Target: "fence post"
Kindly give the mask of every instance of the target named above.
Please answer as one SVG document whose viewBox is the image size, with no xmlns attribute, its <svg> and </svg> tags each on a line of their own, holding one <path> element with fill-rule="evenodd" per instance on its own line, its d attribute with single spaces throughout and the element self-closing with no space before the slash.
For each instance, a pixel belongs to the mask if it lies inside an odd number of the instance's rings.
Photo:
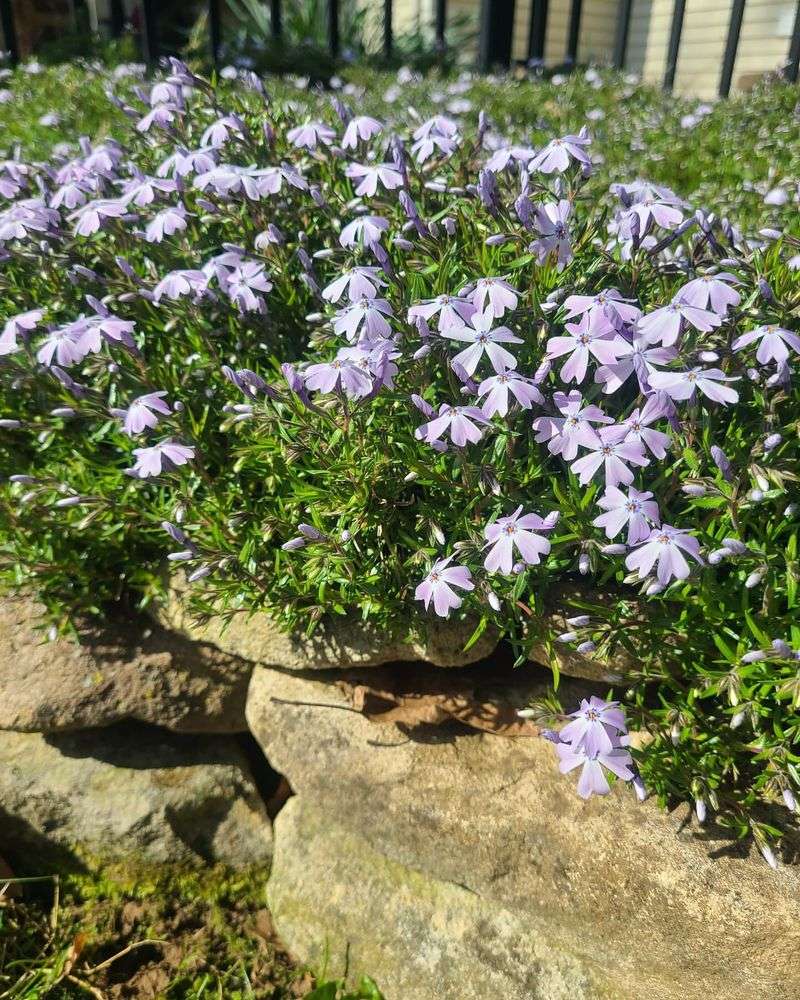
<svg viewBox="0 0 800 1000">
<path fill-rule="evenodd" d="M 384 54 L 387 59 L 391 57 L 393 44 L 393 7 L 392 0 L 384 0 L 383 46 L 384 48 Z"/>
<path fill-rule="evenodd" d="M 543 61 L 544 59 L 549 0 L 532 0 L 531 18 L 529 27 L 528 56 L 528 61 Z"/>
<path fill-rule="evenodd" d="M 667 57 L 667 62 L 664 79 L 663 86 L 666 91 L 671 91 L 674 84 L 686 4 L 686 0 L 675 0 Z"/>
<path fill-rule="evenodd" d="M 282 35 L 282 23 L 281 0 L 270 0 L 270 9 L 271 33 L 273 38 L 278 40 Z"/>
<path fill-rule="evenodd" d="M 582 0 L 572 0 L 570 15 L 567 46 L 565 62 L 573 66 L 577 61 L 577 57 L 579 41 L 581 16 L 582 12 Z"/>
<path fill-rule="evenodd" d="M 19 61 L 19 49 L 14 20 L 14 14 L 11 0 L 0 0 L 0 23 L 2 26 L 5 49 L 8 51 L 11 64 L 14 65 Z"/>
<path fill-rule="evenodd" d="M 620 5 L 618 15 L 617 31 L 615 41 L 613 63 L 616 68 L 621 70 L 625 67 L 633 0 L 620 0 Z"/>
<path fill-rule="evenodd" d="M 800 2 L 798 2 L 797 12 L 796 12 L 792 36 L 785 73 L 786 78 L 791 82 L 797 82 L 798 78 L 798 70 L 800 66 Z"/>
<path fill-rule="evenodd" d="M 141 38 L 145 61 L 152 67 L 157 63 L 159 55 L 158 42 L 156 4 L 155 0 L 142 0 L 140 9 L 142 18 L 141 29 Z"/>
<path fill-rule="evenodd" d="M 124 30 L 125 18 L 125 13 L 123 0 L 110 0 L 109 9 L 110 30 L 113 38 L 117 38 L 121 36 Z"/>
<path fill-rule="evenodd" d="M 724 98 L 729 95 L 740 35 L 745 5 L 745 0 L 733 0 L 731 15 L 728 32 L 719 88 L 719 96 Z"/>
<path fill-rule="evenodd" d="M 334 58 L 338 58 L 340 49 L 339 24 L 339 4 L 338 0 L 327 0 L 328 40 L 330 54 Z"/>
<path fill-rule="evenodd" d="M 442 51 L 445 47 L 446 17 L 446 0 L 436 0 L 435 32 L 436 44 L 437 50 Z"/>
<path fill-rule="evenodd" d="M 217 66 L 219 61 L 221 42 L 221 27 L 220 0 L 208 0 L 208 13 L 209 35 L 210 52 L 213 65 Z"/>
</svg>

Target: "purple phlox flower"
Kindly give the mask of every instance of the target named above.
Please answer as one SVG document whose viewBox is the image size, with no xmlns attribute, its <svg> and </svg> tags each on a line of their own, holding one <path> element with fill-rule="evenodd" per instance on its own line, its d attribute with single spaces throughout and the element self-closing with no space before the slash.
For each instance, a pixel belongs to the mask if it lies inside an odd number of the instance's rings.
<svg viewBox="0 0 800 1000">
<path fill-rule="evenodd" d="M 63 207 L 71 211 L 86 203 L 90 196 L 99 194 L 99 183 L 88 178 L 81 178 L 64 183 L 54 192 L 49 201 L 50 207 L 55 209 Z"/>
<path fill-rule="evenodd" d="M 337 357 L 353 363 L 372 378 L 373 388 L 394 388 L 394 378 L 398 372 L 398 368 L 394 361 L 400 356 L 400 351 L 396 350 L 392 341 L 386 340 L 379 340 L 374 342 L 364 341 L 358 346 L 343 348 L 337 353 Z"/>
<path fill-rule="evenodd" d="M 382 132 L 383 126 L 379 121 L 368 116 L 357 116 L 350 120 L 345 130 L 342 141 L 342 148 L 347 149 L 353 149 L 357 147 L 359 141 L 366 142 Z"/>
<path fill-rule="evenodd" d="M 91 201 L 70 215 L 69 219 L 75 221 L 74 231 L 76 235 L 85 236 L 90 236 L 99 231 L 106 222 L 110 219 L 122 218 L 127 215 L 127 207 L 121 200 L 101 200 Z"/>
<path fill-rule="evenodd" d="M 633 203 L 628 210 L 622 217 L 619 224 L 619 233 L 626 238 L 643 237 L 654 224 L 669 230 L 673 229 L 683 221 L 683 212 L 674 204 L 649 195 Z"/>
<path fill-rule="evenodd" d="M 729 377 L 719 369 L 704 369 L 696 367 L 687 371 L 668 371 L 660 372 L 652 371 L 649 376 L 649 382 L 653 389 L 662 390 L 673 400 L 687 400 L 693 398 L 697 389 L 709 399 L 723 404 L 736 403 L 739 398 L 738 392 L 722 383 L 738 381 L 738 377 Z"/>
<path fill-rule="evenodd" d="M 594 405 L 584 406 L 581 393 L 577 390 L 572 390 L 568 395 L 561 392 L 554 393 L 554 402 L 562 417 L 556 418 L 546 416 L 535 419 L 532 426 L 537 432 L 535 440 L 539 443 L 548 441 L 548 450 L 553 454 L 559 454 L 568 462 L 576 458 L 579 446 L 594 447 L 600 444 L 600 439 L 595 429 L 591 426 L 593 423 L 612 424 L 614 420 L 604 414 L 600 408 Z"/>
<path fill-rule="evenodd" d="M 141 479 L 155 476 L 186 464 L 195 457 L 195 448 L 168 439 L 150 447 L 133 449 L 136 461 L 134 467 L 129 470 L 130 474 Z"/>
<path fill-rule="evenodd" d="M 316 149 L 318 145 L 323 144 L 329 146 L 333 143 L 336 137 L 335 130 L 321 122 L 307 122 L 301 125 L 291 129 L 287 133 L 287 139 L 295 148 L 312 150 Z"/>
<path fill-rule="evenodd" d="M 104 304 L 92 296 L 87 296 L 87 302 L 95 311 L 96 315 L 82 319 L 85 329 L 80 344 L 81 348 L 88 353 L 98 353 L 104 340 L 110 342 L 121 343 L 129 349 L 135 349 L 135 342 L 132 335 L 135 328 L 135 322 L 130 320 L 124 320 L 112 314 Z"/>
<path fill-rule="evenodd" d="M 234 369 L 224 364 L 221 368 L 223 375 L 247 397 L 252 400 L 257 399 L 261 393 L 275 398 L 278 394 L 261 376 L 249 369 Z"/>
<path fill-rule="evenodd" d="M 209 146 L 217 148 L 227 143 L 235 135 L 243 139 L 245 132 L 244 122 L 236 114 L 229 114 L 220 118 L 209 126 L 203 133 L 201 140 L 201 146 Z"/>
<path fill-rule="evenodd" d="M 512 515 L 499 518 L 485 527 L 484 536 L 490 549 L 484 561 L 484 568 L 491 573 L 500 571 L 505 574 L 511 573 L 514 562 L 514 549 L 518 551 L 523 562 L 527 565 L 537 565 L 542 557 L 547 555 L 551 548 L 551 543 L 538 532 L 553 529 L 558 518 L 558 513 L 554 512 L 544 519 L 534 513 L 521 515 L 523 507 L 519 506 Z"/>
<path fill-rule="evenodd" d="M 26 239 L 37 234 L 48 234 L 58 226 L 60 219 L 58 211 L 47 206 L 42 199 L 30 198 L 12 203 L 8 208 L 0 212 L 0 244 L 17 239 Z"/>
<path fill-rule="evenodd" d="M 583 295 L 571 295 L 564 300 L 564 307 L 567 311 L 565 318 L 569 319 L 588 313 L 592 313 L 596 310 L 601 310 L 618 327 L 624 324 L 634 324 L 642 314 L 640 309 L 630 300 L 624 299 L 616 288 L 609 288 L 593 296 Z"/>
<path fill-rule="evenodd" d="M 569 168 L 571 159 L 575 161 L 587 170 L 591 168 L 591 161 L 585 149 L 592 142 L 586 130 L 582 129 L 578 135 L 569 135 L 553 139 L 529 160 L 527 168 L 530 173 L 538 171 L 544 173 L 562 173 Z"/>
<path fill-rule="evenodd" d="M 361 178 L 355 188 L 355 194 L 360 197 L 373 197 L 377 192 L 379 181 L 386 190 L 394 190 L 402 186 L 404 182 L 403 174 L 391 164 L 384 163 L 364 165 L 353 163 L 346 168 L 345 175 L 354 181 Z"/>
<path fill-rule="evenodd" d="M 44 312 L 40 309 L 34 309 L 14 315 L 7 320 L 0 335 L 0 356 L 7 355 L 15 352 L 20 348 L 16 340 L 20 335 L 24 336 L 36 328 L 43 318 Z"/>
<path fill-rule="evenodd" d="M 257 201 L 280 192 L 285 179 L 297 186 L 306 187 L 305 181 L 295 172 L 288 171 L 283 167 L 268 167 L 264 168 L 244 167 L 232 164 L 222 163 L 196 175 L 193 182 L 194 187 L 204 192 L 211 188 L 219 197 L 230 197 L 241 193 L 250 200 Z M 295 183 L 298 177 L 301 184 Z"/>
<path fill-rule="evenodd" d="M 453 444 L 459 447 L 465 447 L 468 441 L 476 444 L 482 437 L 482 427 L 489 423 L 480 408 L 473 406 L 454 406 L 447 404 L 442 404 L 436 417 L 415 429 L 415 437 L 433 446 L 447 432 Z"/>
<path fill-rule="evenodd" d="M 391 335 L 391 327 L 386 317 L 392 315 L 391 305 L 384 299 L 362 296 L 359 300 L 352 302 L 337 313 L 332 322 L 333 329 L 336 334 L 345 336 L 350 342 L 356 341 L 359 335 L 373 338 L 380 337 L 387 337 Z"/>
<path fill-rule="evenodd" d="M 685 552 L 702 565 L 699 541 L 685 529 L 679 529 L 669 525 L 663 524 L 653 528 L 637 549 L 629 554 L 626 559 L 626 566 L 630 571 L 637 570 L 640 579 L 646 578 L 657 561 L 656 579 L 663 586 L 667 585 L 673 577 L 680 580 L 687 578 L 690 572 L 689 565 L 681 550 Z"/>
<path fill-rule="evenodd" d="M 512 371 L 505 371 L 482 380 L 478 389 L 478 397 L 486 396 L 481 408 L 486 417 L 490 418 L 496 414 L 505 417 L 509 408 L 509 391 L 523 409 L 531 409 L 534 403 L 543 404 L 544 398 L 532 379 L 522 376 Z"/>
<path fill-rule="evenodd" d="M 775 324 L 761 326 L 738 337 L 732 345 L 733 351 L 739 351 L 758 340 L 759 346 L 756 355 L 758 362 L 764 365 L 772 361 L 779 365 L 786 363 L 790 355 L 789 348 L 800 355 L 800 336 Z"/>
<path fill-rule="evenodd" d="M 595 374 L 595 382 L 602 385 L 604 394 L 613 394 L 635 373 L 642 393 L 650 392 L 649 373 L 655 370 L 654 365 L 667 365 L 677 357 L 676 348 L 650 347 L 644 337 L 635 334 L 632 344 L 624 340 L 615 363 L 598 368 Z"/>
<path fill-rule="evenodd" d="M 187 226 L 187 213 L 182 203 L 167 208 L 156 214 L 148 224 L 145 231 L 146 241 L 160 243 L 167 236 L 172 236 L 177 232 L 184 231 Z"/>
<path fill-rule="evenodd" d="M 40 345 L 36 355 L 38 362 L 50 367 L 55 359 L 59 366 L 67 366 L 81 362 L 88 352 L 88 348 L 84 344 L 84 335 L 87 329 L 87 320 L 82 317 L 77 320 L 60 327 L 51 330 Z"/>
<path fill-rule="evenodd" d="M 628 529 L 627 538 L 628 545 L 637 545 L 650 537 L 651 525 L 660 526 L 660 518 L 658 504 L 652 500 L 653 494 L 649 492 L 640 492 L 631 487 L 626 495 L 616 486 L 607 486 L 604 495 L 597 500 L 597 505 L 606 512 L 593 520 L 592 524 L 605 530 L 606 536 L 610 539 L 614 539 L 626 525 Z"/>
<path fill-rule="evenodd" d="M 227 279 L 245 260 L 247 256 L 244 248 L 230 244 L 224 244 L 224 251 L 211 257 L 203 266 L 202 270 L 209 281 L 215 278 L 223 288 Z"/>
<path fill-rule="evenodd" d="M 244 261 L 222 278 L 218 273 L 218 279 L 223 290 L 236 305 L 242 313 L 262 309 L 264 303 L 262 297 L 255 292 L 269 292 L 273 286 L 267 276 L 263 265 L 255 261 Z"/>
<path fill-rule="evenodd" d="M 573 751 L 583 749 L 591 758 L 600 753 L 606 754 L 619 747 L 619 734 L 627 734 L 627 727 L 624 713 L 619 706 L 619 702 L 609 702 L 592 695 L 589 699 L 582 699 L 579 709 L 569 715 L 572 720 L 560 730 L 560 741 L 571 745 Z"/>
<path fill-rule="evenodd" d="M 658 459 L 666 458 L 666 449 L 670 442 L 669 436 L 663 432 L 656 430 L 651 425 L 656 421 L 665 417 L 667 412 L 665 405 L 667 401 L 662 393 L 654 393 L 647 400 L 643 408 L 636 408 L 625 420 L 622 425 L 627 431 L 626 441 L 636 441 L 641 443 Z"/>
<path fill-rule="evenodd" d="M 418 163 L 423 163 L 431 157 L 437 151 L 445 156 L 451 155 L 458 146 L 458 127 L 456 122 L 444 116 L 438 115 L 429 119 L 417 128 L 413 134 L 414 142 L 412 146 L 412 154 Z"/>
<path fill-rule="evenodd" d="M 568 335 L 549 338 L 547 345 L 547 359 L 559 358 L 566 354 L 570 355 L 560 372 L 560 378 L 565 382 L 576 381 L 579 385 L 586 376 L 590 355 L 604 365 L 613 365 L 628 346 L 627 342 L 620 337 L 604 312 L 600 310 L 583 313 L 578 324 L 564 324 Z"/>
<path fill-rule="evenodd" d="M 452 137 L 458 134 L 458 123 L 453 119 L 443 115 L 435 115 L 422 123 L 413 133 L 413 139 L 419 139 L 424 138 L 432 134 L 437 134 Z"/>
<path fill-rule="evenodd" d="M 495 318 L 501 318 L 506 310 L 513 311 L 517 306 L 518 298 L 516 290 L 510 285 L 506 279 L 498 277 L 486 277 L 478 279 L 471 299 L 479 312 L 483 313 L 489 308 Z"/>
<path fill-rule="evenodd" d="M 680 291 L 677 297 L 683 302 L 691 306 L 707 310 L 710 302 L 710 307 L 713 312 L 721 316 L 725 316 L 729 308 L 737 306 L 741 300 L 739 293 L 731 285 L 741 284 L 736 276 L 727 272 L 722 272 L 713 274 L 706 274 L 689 281 Z"/>
<path fill-rule="evenodd" d="M 500 148 L 495 151 L 485 165 L 487 169 L 496 174 L 506 169 L 509 165 L 518 164 L 527 164 L 536 154 L 532 148 L 513 145 L 509 145 Z"/>
<path fill-rule="evenodd" d="M 339 238 L 340 244 L 344 247 L 355 247 L 361 244 L 368 246 L 376 244 L 380 241 L 382 233 L 388 230 L 389 226 L 388 221 L 378 216 L 365 215 L 357 218 L 345 226 L 342 230 Z"/>
<path fill-rule="evenodd" d="M 213 148 L 203 147 L 193 150 L 178 148 L 159 165 L 156 172 L 158 177 L 162 178 L 172 174 L 176 177 L 182 178 L 194 174 L 201 174 L 211 172 L 217 164 L 217 154 Z"/>
<path fill-rule="evenodd" d="M 182 110 L 176 103 L 159 103 L 150 109 L 145 115 L 141 117 L 136 126 L 137 130 L 142 133 L 148 132 L 154 125 L 160 128 L 165 128 L 171 125 L 175 120 L 176 115 L 180 114 Z"/>
<path fill-rule="evenodd" d="M 346 291 L 350 302 L 354 302 L 364 298 L 370 299 L 377 297 L 380 288 L 385 287 L 386 283 L 380 276 L 380 268 L 372 266 L 361 266 L 348 269 L 322 290 L 322 297 L 328 301 L 337 303 Z"/>
<path fill-rule="evenodd" d="M 329 393 L 338 388 L 350 398 L 357 399 L 365 396 L 373 390 L 373 380 L 370 374 L 364 371 L 362 367 L 351 359 L 337 355 L 333 361 L 313 364 L 305 369 L 302 376 L 307 389 Z"/>
<path fill-rule="evenodd" d="M 674 345 L 682 332 L 684 322 L 703 332 L 708 332 L 722 324 L 722 318 L 714 312 L 693 306 L 676 297 L 669 305 L 662 307 L 642 316 L 637 323 L 637 331 L 649 344 L 660 343 L 666 347 Z"/>
<path fill-rule="evenodd" d="M 122 192 L 120 199 L 126 206 L 132 203 L 139 207 L 145 207 L 153 202 L 159 193 L 163 194 L 173 192 L 177 189 L 177 184 L 174 180 L 149 177 L 137 171 L 135 176 L 123 182 Z"/>
<path fill-rule="evenodd" d="M 87 146 L 84 150 L 83 166 L 87 171 L 99 173 L 107 177 L 111 177 L 125 157 L 125 152 L 121 145 L 115 140 L 107 140 L 103 143 L 93 148 Z"/>
<path fill-rule="evenodd" d="M 563 199 L 557 203 L 551 202 L 536 207 L 533 225 L 540 235 L 532 243 L 530 249 L 537 254 L 539 263 L 543 264 L 549 254 L 556 253 L 559 271 L 572 259 L 571 237 L 567 223 L 571 213 L 570 201 Z"/>
<path fill-rule="evenodd" d="M 182 98 L 182 91 L 180 86 L 165 80 L 155 82 L 150 92 L 148 103 L 152 106 L 165 103 L 178 103 Z"/>
<path fill-rule="evenodd" d="M 192 294 L 199 295 L 208 288 L 208 277 L 202 270 L 191 270 L 183 269 L 168 273 L 155 287 L 153 291 L 154 300 L 157 304 L 163 296 L 173 300 Z"/>
<path fill-rule="evenodd" d="M 419 318 L 429 320 L 438 313 L 438 331 L 444 335 L 451 329 L 460 329 L 475 316 L 476 308 L 472 302 L 452 295 L 443 294 L 433 299 L 418 303 L 410 307 L 408 311 L 408 321 L 413 322 Z"/>
<path fill-rule="evenodd" d="M 138 435 L 147 428 L 155 428 L 159 422 L 157 414 L 170 415 L 172 411 L 170 407 L 163 399 L 167 394 L 164 390 L 143 395 L 133 400 L 127 410 L 118 411 L 114 412 L 124 420 L 123 431 L 130 436 Z"/>
<path fill-rule="evenodd" d="M 451 588 L 456 587 L 470 592 L 474 587 L 469 569 L 461 566 L 450 566 L 453 556 L 435 561 L 424 580 L 415 589 L 415 599 L 423 601 L 427 611 L 432 599 L 436 614 L 442 617 L 448 617 L 450 610 L 460 608 L 463 599 Z"/>
<path fill-rule="evenodd" d="M 579 476 L 579 483 L 586 487 L 602 466 L 604 470 L 606 488 L 621 484 L 630 485 L 633 481 L 634 475 L 627 465 L 631 464 L 641 467 L 648 465 L 649 461 L 639 441 L 626 439 L 627 429 L 623 424 L 601 428 L 597 443 L 583 445 L 589 453 L 574 461 L 570 467 L 572 472 Z"/>
<path fill-rule="evenodd" d="M 499 374 L 507 370 L 516 368 L 517 360 L 511 353 L 500 345 L 504 343 L 522 344 L 523 340 L 512 333 L 508 328 L 503 326 L 492 329 L 494 318 L 491 306 L 481 313 L 475 312 L 468 324 L 446 330 L 442 335 L 447 338 L 471 344 L 452 359 L 452 366 L 460 365 L 468 376 L 472 376 L 485 353 L 495 372 Z"/>
<path fill-rule="evenodd" d="M 87 393 L 85 386 L 75 381 L 67 372 L 55 365 L 50 365 L 50 371 L 58 380 L 65 389 L 78 399 L 85 397 Z"/>
<path fill-rule="evenodd" d="M 628 750 L 618 746 L 607 752 L 589 753 L 582 747 L 576 749 L 570 744 L 561 742 L 556 744 L 556 750 L 560 759 L 559 770 L 563 775 L 581 766 L 582 768 L 577 787 L 578 793 L 584 799 L 590 798 L 592 794 L 605 795 L 610 792 L 610 787 L 604 768 L 625 781 L 634 780 L 633 760 Z"/>
<path fill-rule="evenodd" d="M 0 196 L 10 200 L 17 197 L 22 190 L 26 188 L 27 184 L 26 176 L 30 168 L 26 165 L 14 160 L 0 161 Z"/>
</svg>

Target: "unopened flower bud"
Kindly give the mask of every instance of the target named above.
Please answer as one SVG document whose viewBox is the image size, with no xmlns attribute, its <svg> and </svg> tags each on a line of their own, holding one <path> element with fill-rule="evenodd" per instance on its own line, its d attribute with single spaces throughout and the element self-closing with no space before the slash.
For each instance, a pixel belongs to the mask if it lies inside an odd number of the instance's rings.
<svg viewBox="0 0 800 1000">
<path fill-rule="evenodd" d="M 67 508 L 77 506 L 86 502 L 86 498 L 79 496 L 72 496 L 56 500 L 54 506 L 58 508 Z"/>
<path fill-rule="evenodd" d="M 345 529 L 341 532 L 340 539 L 343 543 L 349 542 L 351 538 L 351 532 L 347 529 Z"/>
<path fill-rule="evenodd" d="M 747 546 L 741 540 L 730 537 L 725 537 L 723 540 L 723 544 L 732 554 L 739 555 L 745 554 L 747 551 Z"/>
<path fill-rule="evenodd" d="M 588 640 L 581 643 L 576 647 L 576 651 L 580 654 L 587 655 L 596 651 L 596 645 L 592 640 Z"/>
<path fill-rule="evenodd" d="M 401 251 L 408 252 L 413 249 L 413 243 L 406 239 L 401 237 L 395 237 L 392 242 L 392 245 Z"/>
<path fill-rule="evenodd" d="M 187 576 L 187 582 L 192 583 L 209 576 L 212 572 L 212 567 L 206 564 L 203 564 Z"/>
<path fill-rule="evenodd" d="M 785 517 L 789 518 L 793 517 L 797 514 L 800 507 L 797 503 L 791 503 L 784 509 L 783 514 Z"/>
<path fill-rule="evenodd" d="M 773 851 L 769 845 L 763 842 L 758 842 L 759 849 L 768 865 L 774 870 L 778 870 L 778 861 Z"/>
<path fill-rule="evenodd" d="M 694 808 L 697 819 L 700 824 L 704 823 L 707 817 L 707 807 L 703 798 L 695 799 Z"/>
<path fill-rule="evenodd" d="M 407 483 L 415 481 L 418 477 L 418 473 L 414 471 L 410 471 L 404 478 L 404 482 L 408 482 Z"/>
<path fill-rule="evenodd" d="M 195 551 L 189 549 L 179 551 L 167 554 L 167 560 L 171 562 L 188 561 L 195 557 Z"/>
<path fill-rule="evenodd" d="M 761 650 L 752 650 L 742 656 L 741 662 L 747 664 L 763 661 L 767 658 L 767 654 Z"/>
<path fill-rule="evenodd" d="M 298 529 L 303 536 L 311 540 L 319 540 L 326 537 L 322 532 L 312 525 L 302 523 L 298 524 Z"/>
<path fill-rule="evenodd" d="M 499 612 L 501 609 L 501 603 L 499 598 L 493 591 L 489 590 L 487 593 L 487 600 L 490 606 L 494 611 Z"/>
<path fill-rule="evenodd" d="M 646 596 L 655 596 L 663 592 L 665 586 L 657 582 L 653 582 L 646 588 L 645 592 Z"/>
<path fill-rule="evenodd" d="M 692 483 L 690 484 L 686 484 L 681 487 L 683 493 L 691 497 L 703 497 L 707 492 L 705 485 Z"/>
<path fill-rule="evenodd" d="M 588 553 L 582 552 L 578 561 L 578 570 L 581 575 L 588 575 L 590 568 L 590 558 Z"/>
<path fill-rule="evenodd" d="M 733 554 L 730 549 L 726 547 L 722 547 L 710 552 L 707 558 L 710 565 L 717 565 L 722 562 L 723 559 Z"/>
<path fill-rule="evenodd" d="M 771 647 L 777 655 L 784 657 L 789 657 L 792 653 L 792 648 L 788 643 L 779 638 L 772 640 Z"/>
<path fill-rule="evenodd" d="M 646 787 L 640 775 L 636 772 L 632 782 L 637 798 L 640 802 L 645 801 L 648 795 Z"/>
<path fill-rule="evenodd" d="M 759 489 L 752 489 L 748 495 L 749 500 L 754 503 L 760 503 L 764 498 L 764 492 Z"/>
<path fill-rule="evenodd" d="M 732 730 L 736 730 L 741 726 L 745 719 L 745 711 L 738 711 L 731 717 L 730 721 L 729 726 Z"/>
<path fill-rule="evenodd" d="M 773 433 L 764 440 L 763 447 L 765 452 L 770 452 L 779 446 L 783 439 L 781 433 Z"/>
<path fill-rule="evenodd" d="M 611 543 L 601 546 L 600 551 L 603 555 L 612 556 L 626 554 L 627 548 L 624 544 L 618 543 Z"/>
<path fill-rule="evenodd" d="M 532 709 L 521 709 L 516 712 L 517 717 L 524 719 L 528 719 L 536 717 L 536 712 Z M 540 735 L 543 735 L 544 731 L 541 732 Z"/>
<path fill-rule="evenodd" d="M 681 733 L 680 727 L 677 722 L 673 724 L 670 733 L 670 738 L 673 745 L 677 747 L 680 741 Z"/>
<path fill-rule="evenodd" d="M 793 812 L 797 812 L 797 802 L 794 794 L 790 788 L 786 788 L 782 790 L 782 797 L 785 804 L 788 809 Z"/>
<path fill-rule="evenodd" d="M 14 419 L 4 418 L 0 420 L 0 429 L 19 429 L 22 425 L 21 421 Z"/>
<path fill-rule="evenodd" d="M 578 636 L 576 632 L 572 631 L 568 631 L 557 636 L 556 641 L 563 643 L 571 643 L 577 640 Z"/>
<path fill-rule="evenodd" d="M 752 589 L 759 585 L 764 575 L 763 571 L 755 571 L 749 574 L 745 581 L 745 587 L 748 589 Z"/>
<path fill-rule="evenodd" d="M 574 628 L 584 627 L 590 623 L 590 616 L 586 615 L 580 615 L 566 619 L 567 624 Z"/>
<path fill-rule="evenodd" d="M 706 363 L 713 363 L 718 361 L 720 356 L 716 351 L 705 350 L 700 352 L 699 356 L 700 360 Z"/>
<path fill-rule="evenodd" d="M 301 536 L 299 536 L 289 540 L 281 546 L 281 549 L 285 551 L 293 551 L 301 548 L 306 545 L 306 539 Z"/>
</svg>

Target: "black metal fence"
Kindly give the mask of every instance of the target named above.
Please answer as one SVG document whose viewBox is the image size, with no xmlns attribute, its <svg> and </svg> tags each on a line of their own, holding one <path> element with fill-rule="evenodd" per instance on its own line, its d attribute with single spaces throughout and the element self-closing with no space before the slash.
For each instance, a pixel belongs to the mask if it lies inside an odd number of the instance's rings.
<svg viewBox="0 0 800 1000">
<path fill-rule="evenodd" d="M 511 58 L 515 0 L 476 0 L 480 5 L 478 59 L 481 70 L 511 65 Z M 720 68 L 719 94 L 723 97 L 729 95 L 747 0 L 733 0 L 722 64 Z M 160 56 L 158 14 L 159 0 L 139 0 L 141 46 L 145 60 L 150 64 L 156 63 Z M 531 0 L 527 63 L 539 64 L 543 61 L 550 0 Z M 672 90 L 675 79 L 687 0 L 674 0 L 663 85 L 666 90 Z M 635 0 L 619 0 L 613 60 L 614 67 L 625 69 L 631 21 Z M 569 23 L 563 62 L 568 67 L 577 64 L 583 0 L 571 0 Z M 12 0 L 0 0 L 0 24 L 11 63 L 17 62 L 19 55 Z M 219 60 L 222 42 L 221 0 L 207 0 L 210 55 L 215 64 Z M 784 72 L 788 81 L 797 82 L 800 63 L 800 0 L 798 1 Z M 327 43 L 331 55 L 336 58 L 340 55 L 339 0 L 327 0 Z M 446 46 L 447 0 L 435 0 L 435 42 L 440 51 Z M 383 5 L 383 48 L 386 56 L 391 57 L 393 50 L 392 9 L 394 0 L 375 0 Z M 124 0 L 110 0 L 110 32 L 115 37 L 123 32 L 125 25 Z M 262 0 L 270 9 L 271 31 L 276 40 L 282 36 L 281 0 Z"/>
</svg>

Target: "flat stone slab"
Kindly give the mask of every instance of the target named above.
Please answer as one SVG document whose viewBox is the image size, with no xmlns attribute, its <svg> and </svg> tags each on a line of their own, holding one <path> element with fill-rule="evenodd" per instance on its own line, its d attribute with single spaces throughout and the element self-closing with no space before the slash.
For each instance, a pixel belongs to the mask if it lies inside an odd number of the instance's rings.
<svg viewBox="0 0 800 1000">
<path fill-rule="evenodd" d="M 721 830 L 686 825 L 687 807 L 666 816 L 652 800 L 640 805 L 629 788 L 617 785 L 608 797 L 585 802 L 576 795 L 574 778 L 559 775 L 552 746 L 537 738 L 509 738 L 472 732 L 456 723 L 434 726 L 375 725 L 354 709 L 342 687 L 317 674 L 294 675 L 258 667 L 253 673 L 247 707 L 248 722 L 273 766 L 285 775 L 297 795 L 277 817 L 275 859 L 267 893 L 279 935 L 302 961 L 315 962 L 327 948 L 330 972 L 340 972 L 347 953 L 351 972 L 370 971 L 389 1000 L 567 1000 L 603 998 L 662 1000 L 794 1000 L 800 993 L 800 874 L 787 865 L 774 872 L 754 853 L 743 857 Z M 531 675 L 527 694 L 541 693 L 545 683 Z M 523 697 L 516 679 L 510 699 Z"/>
</svg>

